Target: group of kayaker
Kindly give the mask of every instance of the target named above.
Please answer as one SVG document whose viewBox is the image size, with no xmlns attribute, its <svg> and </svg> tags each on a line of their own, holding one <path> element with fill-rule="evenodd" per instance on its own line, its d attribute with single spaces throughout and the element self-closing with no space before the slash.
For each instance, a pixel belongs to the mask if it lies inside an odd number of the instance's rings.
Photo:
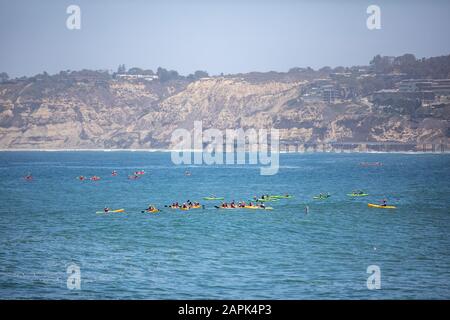
<svg viewBox="0 0 450 320">
<path fill-rule="evenodd" d="M 92 181 L 97 181 L 101 180 L 101 177 L 95 175 L 89 178 L 84 176 L 78 176 L 77 179 L 81 181 L 88 180 L 88 179 Z"/>
<path fill-rule="evenodd" d="M 137 171 L 136 171 L 131 175 L 128 176 L 128 179 L 133 180 L 139 179 L 141 176 L 145 174 L 145 171 L 143 170 L 139 170 Z M 85 176 L 78 176 L 77 179 L 81 181 L 87 180 L 96 181 L 101 180 L 101 177 L 95 175 L 89 178 Z M 115 170 L 114 169 L 111 173 L 111 176 L 117 176 L 118 174 L 119 173 Z"/>
<path fill-rule="evenodd" d="M 178 202 L 174 202 L 170 205 L 167 207 L 174 209 L 185 209 L 198 208 L 202 205 L 198 202 L 193 202 L 189 200 L 186 201 L 186 202 L 180 205 Z"/>
<path fill-rule="evenodd" d="M 236 203 L 233 199 L 233 201 L 229 203 L 226 202 L 222 202 L 221 207 L 224 208 L 233 208 L 231 209 L 237 208 L 252 207 L 256 207 L 265 208 L 265 206 L 263 203 L 259 204 L 254 204 L 254 203 L 250 201 L 248 204 L 244 201 L 240 201 Z"/>
</svg>

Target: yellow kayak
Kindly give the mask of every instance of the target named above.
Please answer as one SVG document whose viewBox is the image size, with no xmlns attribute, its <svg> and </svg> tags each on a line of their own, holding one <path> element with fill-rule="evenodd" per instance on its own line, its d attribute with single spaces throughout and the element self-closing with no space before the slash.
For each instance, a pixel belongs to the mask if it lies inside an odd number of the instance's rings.
<svg viewBox="0 0 450 320">
<path fill-rule="evenodd" d="M 185 208 L 181 207 L 178 209 L 186 211 L 192 209 L 199 209 L 203 207 L 200 205 L 196 206 L 194 206 Z"/>
<path fill-rule="evenodd" d="M 114 210 L 109 210 L 108 212 L 102 211 L 98 211 L 95 213 L 99 214 L 104 213 L 106 214 L 111 213 L 118 213 L 123 212 L 126 210 L 124 209 L 118 209 Z"/>
<path fill-rule="evenodd" d="M 368 203 L 368 207 L 376 208 L 391 209 L 396 209 L 396 207 L 394 206 L 390 206 L 386 205 L 386 206 L 374 204 Z"/>
</svg>

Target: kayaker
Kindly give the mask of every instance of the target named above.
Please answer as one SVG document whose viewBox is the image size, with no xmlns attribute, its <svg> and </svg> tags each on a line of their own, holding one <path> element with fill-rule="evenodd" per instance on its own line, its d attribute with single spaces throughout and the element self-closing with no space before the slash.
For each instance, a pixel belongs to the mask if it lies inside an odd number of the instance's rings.
<svg viewBox="0 0 450 320">
<path fill-rule="evenodd" d="M 387 199 L 383 199 L 382 202 L 381 206 L 387 206 Z"/>
<path fill-rule="evenodd" d="M 105 206 L 104 208 L 104 212 L 107 213 L 111 210 L 109 208 Z"/>
<path fill-rule="evenodd" d="M 262 203 L 260 205 L 261 208 L 265 209 L 265 205 L 266 204 Z"/>
<path fill-rule="evenodd" d="M 111 174 L 113 175 L 111 176 L 116 176 L 117 175 L 117 171 L 115 170 L 113 170 Z"/>
<path fill-rule="evenodd" d="M 309 208 L 306 204 L 305 209 L 305 214 L 306 216 L 309 212 Z"/>
</svg>

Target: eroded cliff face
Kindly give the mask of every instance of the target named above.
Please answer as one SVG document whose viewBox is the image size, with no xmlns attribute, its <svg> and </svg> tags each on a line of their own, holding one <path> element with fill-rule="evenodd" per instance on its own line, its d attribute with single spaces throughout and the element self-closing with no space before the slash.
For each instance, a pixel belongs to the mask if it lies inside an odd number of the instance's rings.
<svg viewBox="0 0 450 320">
<path fill-rule="evenodd" d="M 198 80 L 193 82 L 181 81 L 165 83 L 136 83 L 112 80 L 102 81 L 25 81 L 0 85 L 0 149 L 15 148 L 53 149 L 66 148 L 169 148 L 171 133 L 178 128 L 192 129 L 195 120 L 203 120 L 203 128 L 231 129 L 236 128 L 279 128 L 282 141 L 288 143 L 306 143 L 342 141 L 353 142 L 377 141 L 415 142 L 448 140 L 450 111 L 447 105 L 438 110 L 419 110 L 413 115 L 377 108 L 367 103 L 351 102 L 339 104 L 305 103 L 300 97 L 300 91 L 307 81 L 268 81 L 252 83 L 237 77 L 217 77 Z"/>
</svg>

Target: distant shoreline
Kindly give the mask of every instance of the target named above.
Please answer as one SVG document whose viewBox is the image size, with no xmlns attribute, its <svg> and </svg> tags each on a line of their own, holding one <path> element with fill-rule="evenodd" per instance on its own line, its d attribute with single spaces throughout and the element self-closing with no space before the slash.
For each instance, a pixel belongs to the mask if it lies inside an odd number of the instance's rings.
<svg viewBox="0 0 450 320">
<path fill-rule="evenodd" d="M 201 150 L 193 149 L 178 150 L 164 149 L 19 149 L 14 148 L 10 149 L 0 149 L 0 152 L 144 152 L 153 153 L 186 152 L 201 152 Z M 450 150 L 442 151 L 383 151 L 366 151 L 344 150 L 337 150 L 333 151 L 280 151 L 279 154 L 353 154 L 357 153 L 362 154 L 450 154 Z"/>
</svg>

